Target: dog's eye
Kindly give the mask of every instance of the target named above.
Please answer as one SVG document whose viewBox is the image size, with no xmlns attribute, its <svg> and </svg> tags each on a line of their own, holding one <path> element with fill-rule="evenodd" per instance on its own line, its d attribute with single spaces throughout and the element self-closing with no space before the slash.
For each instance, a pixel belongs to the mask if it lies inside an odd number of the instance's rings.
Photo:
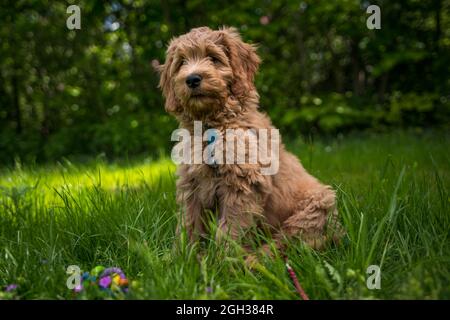
<svg viewBox="0 0 450 320">
<path fill-rule="evenodd" d="M 220 62 L 220 60 L 213 56 L 209 56 L 209 59 L 215 64 L 221 63 Z"/>
<path fill-rule="evenodd" d="M 187 60 L 186 59 L 182 59 L 181 61 L 180 59 L 176 66 L 177 70 L 179 70 L 182 66 L 187 64 Z"/>
</svg>

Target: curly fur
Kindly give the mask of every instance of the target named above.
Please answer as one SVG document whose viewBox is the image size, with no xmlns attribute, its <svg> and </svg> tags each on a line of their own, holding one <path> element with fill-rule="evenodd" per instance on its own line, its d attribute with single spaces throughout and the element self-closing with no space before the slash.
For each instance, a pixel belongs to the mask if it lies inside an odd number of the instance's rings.
<svg viewBox="0 0 450 320">
<path fill-rule="evenodd" d="M 306 171 L 296 157 L 287 151 L 281 143 L 279 153 L 279 169 L 276 175 L 261 175 L 261 164 L 223 164 L 215 168 L 204 164 L 180 165 L 177 171 L 177 201 L 185 210 L 179 226 L 184 226 L 193 240 L 207 232 L 204 222 L 205 211 L 218 209 L 219 219 L 219 235 L 229 234 L 235 240 L 246 230 L 255 226 L 268 225 L 276 238 L 285 235 L 292 237 L 299 237 L 314 248 L 322 248 L 327 239 L 326 228 L 332 220 L 339 230 L 335 200 L 335 192 L 328 186 L 324 185 Z M 226 129 L 250 129 L 273 128 L 270 119 L 263 113 L 258 110 L 259 96 L 254 84 L 254 78 L 261 61 L 256 52 L 256 47 L 243 42 L 235 28 L 227 28 L 212 30 L 206 27 L 192 29 L 188 34 L 172 39 L 168 47 L 165 64 L 160 67 L 160 86 L 165 97 L 165 109 L 177 118 L 181 127 L 193 131 L 193 120 L 200 120 L 209 127 L 224 133 Z M 201 96 L 195 96 L 185 83 L 186 77 L 193 72 L 201 75 L 203 79 L 199 91 Z"/>
</svg>

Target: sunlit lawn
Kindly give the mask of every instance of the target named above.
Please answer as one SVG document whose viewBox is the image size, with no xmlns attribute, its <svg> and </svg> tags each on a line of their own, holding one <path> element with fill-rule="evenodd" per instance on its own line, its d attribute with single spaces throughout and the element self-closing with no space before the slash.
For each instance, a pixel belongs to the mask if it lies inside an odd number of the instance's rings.
<svg viewBox="0 0 450 320">
<path fill-rule="evenodd" d="M 83 164 L 64 161 L 43 166 L 18 165 L 0 170 L 0 287 L 16 283 L 19 288 L 10 295 L 0 294 L 0 298 L 42 298 L 61 299 L 106 297 L 94 291 L 77 295 L 66 287 L 66 266 L 77 265 L 83 270 L 90 270 L 97 265 L 121 267 L 133 283 L 128 294 L 117 298 L 180 299 L 298 299 L 281 257 L 274 260 L 262 259 L 263 267 L 256 271 L 246 269 L 240 252 L 226 252 L 211 240 L 196 246 L 186 246 L 184 240 L 174 238 L 176 217 L 174 164 L 168 158 L 156 161 L 144 160 L 107 162 L 98 160 Z M 295 241 L 289 245 L 287 255 L 310 299 L 423 298 L 450 298 L 450 218 L 448 189 L 450 180 L 449 135 L 441 131 L 371 135 L 367 134 L 304 143 L 299 140 L 287 144 L 288 148 L 301 158 L 304 166 L 323 181 L 333 185 L 338 191 L 341 217 L 348 234 L 340 246 L 332 246 L 321 252 L 315 252 Z M 369 265 L 379 265 L 381 269 L 381 290 L 369 290 L 366 285 L 366 270 Z M 173 250 L 175 242 L 182 250 Z"/>
</svg>

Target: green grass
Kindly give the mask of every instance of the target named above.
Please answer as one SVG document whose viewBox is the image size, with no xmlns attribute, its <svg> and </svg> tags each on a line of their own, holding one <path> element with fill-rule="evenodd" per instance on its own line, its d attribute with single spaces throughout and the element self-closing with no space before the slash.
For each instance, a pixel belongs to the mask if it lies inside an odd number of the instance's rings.
<svg viewBox="0 0 450 320">
<path fill-rule="evenodd" d="M 186 246 L 184 239 L 174 239 L 177 207 L 175 203 L 174 168 L 169 160 L 108 164 L 101 161 L 78 165 L 67 161 L 48 166 L 4 168 L 0 173 L 0 286 L 17 283 L 19 288 L 13 298 L 32 299 L 68 299 L 76 297 L 66 286 L 66 266 L 77 265 L 87 271 L 98 265 L 122 267 L 129 279 L 136 280 L 128 297 L 142 299 L 294 299 L 298 298 L 281 258 L 261 260 L 263 267 L 254 272 L 246 269 L 241 254 L 226 251 L 211 241 L 195 246 Z M 312 251 L 297 241 L 290 244 L 287 255 L 310 299 L 418 299 L 450 299 L 450 217 L 448 188 L 450 179 L 449 134 L 441 132 L 397 132 L 392 134 L 354 136 L 303 143 L 288 143 L 288 148 L 296 153 L 309 171 L 337 189 L 340 215 L 348 234 L 340 246 L 332 246 L 321 252 Z M 373 264 L 381 266 L 381 290 L 370 290 L 366 287 L 367 267 Z M 77 297 L 98 298 L 95 292 Z M 173 250 L 174 242 L 180 243 L 181 251 Z"/>
</svg>

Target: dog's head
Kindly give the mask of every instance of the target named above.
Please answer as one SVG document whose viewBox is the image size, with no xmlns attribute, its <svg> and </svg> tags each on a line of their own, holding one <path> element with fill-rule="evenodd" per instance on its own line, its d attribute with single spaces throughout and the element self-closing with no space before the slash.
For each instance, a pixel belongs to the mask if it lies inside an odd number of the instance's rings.
<svg viewBox="0 0 450 320">
<path fill-rule="evenodd" d="M 165 63 L 159 67 L 160 75 L 160 86 L 166 99 L 165 107 L 168 112 L 176 114 L 186 113 L 193 115 L 206 114 L 224 107 L 228 98 L 233 97 L 245 105 L 246 98 L 255 94 L 254 77 L 260 62 L 254 46 L 243 42 L 239 34 L 235 28 L 225 28 L 217 30 L 212 30 L 207 27 L 194 28 L 188 33 L 171 40 L 167 50 Z"/>
</svg>

